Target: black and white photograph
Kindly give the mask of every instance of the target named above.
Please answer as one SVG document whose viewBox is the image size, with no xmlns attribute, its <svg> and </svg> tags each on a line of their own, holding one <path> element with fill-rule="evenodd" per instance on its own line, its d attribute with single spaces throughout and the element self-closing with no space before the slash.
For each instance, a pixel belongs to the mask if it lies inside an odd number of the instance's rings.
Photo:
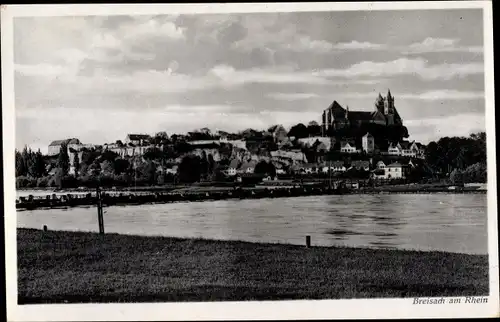
<svg viewBox="0 0 500 322">
<path fill-rule="evenodd" d="M 142 5 L 31 5 L 2 7 L 2 35 L 3 167 L 6 234 L 7 314 L 9 321 L 161 319 L 260 319 L 402 317 L 494 317 L 499 311 L 492 9 L 489 1 L 444 2 Z"/>
</svg>

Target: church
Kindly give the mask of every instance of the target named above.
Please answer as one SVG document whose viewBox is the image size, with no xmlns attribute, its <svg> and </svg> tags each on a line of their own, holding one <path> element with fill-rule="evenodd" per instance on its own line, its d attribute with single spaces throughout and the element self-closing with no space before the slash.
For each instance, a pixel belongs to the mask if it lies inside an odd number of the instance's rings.
<svg viewBox="0 0 500 322">
<path fill-rule="evenodd" d="M 349 111 L 348 105 L 345 109 L 335 100 L 327 109 L 323 111 L 322 120 L 322 130 L 323 136 L 326 136 L 328 132 L 347 128 L 354 128 L 369 123 L 386 126 L 390 126 L 394 125 L 398 126 L 402 126 L 403 122 L 396 109 L 394 103 L 394 98 L 391 94 L 389 89 L 386 97 L 383 97 L 380 93 L 375 102 L 375 108 L 373 112 L 355 111 Z"/>
</svg>

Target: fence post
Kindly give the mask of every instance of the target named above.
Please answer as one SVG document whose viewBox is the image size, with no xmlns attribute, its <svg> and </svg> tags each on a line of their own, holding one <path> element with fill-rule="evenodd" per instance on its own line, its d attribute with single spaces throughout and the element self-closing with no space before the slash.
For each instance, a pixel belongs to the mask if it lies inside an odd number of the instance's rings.
<svg viewBox="0 0 500 322">
<path fill-rule="evenodd" d="M 100 190 L 98 186 L 96 190 L 97 204 L 98 220 L 99 232 L 100 234 L 104 234 L 104 228 L 103 213 L 102 198 Z"/>
<path fill-rule="evenodd" d="M 306 238 L 306 247 L 309 248 L 311 247 L 311 236 L 307 235 Z"/>
</svg>

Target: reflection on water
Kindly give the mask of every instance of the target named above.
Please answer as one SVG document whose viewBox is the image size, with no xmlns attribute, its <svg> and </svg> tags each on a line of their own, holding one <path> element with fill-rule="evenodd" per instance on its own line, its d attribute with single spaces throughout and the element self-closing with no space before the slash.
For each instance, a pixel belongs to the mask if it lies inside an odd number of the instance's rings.
<svg viewBox="0 0 500 322">
<path fill-rule="evenodd" d="M 113 207 L 105 208 L 105 224 L 106 232 L 133 234 L 244 240 L 248 241 L 305 244 L 305 235 L 311 235 L 312 245 L 363 247 L 430 250 L 483 254 L 487 254 L 487 215 L 485 194 L 393 194 L 389 195 L 360 195 L 326 196 L 249 200 L 226 200 L 205 202 Z M 73 230 L 94 231 L 98 229 L 96 208 L 81 208 L 23 211 L 17 211 L 19 227 L 41 228 L 44 224 L 55 230 Z"/>
</svg>

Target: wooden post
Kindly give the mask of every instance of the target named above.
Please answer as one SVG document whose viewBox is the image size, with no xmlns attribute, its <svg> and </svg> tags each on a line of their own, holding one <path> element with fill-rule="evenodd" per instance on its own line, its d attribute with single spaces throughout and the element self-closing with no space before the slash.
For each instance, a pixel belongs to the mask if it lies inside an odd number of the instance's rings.
<svg viewBox="0 0 500 322">
<path fill-rule="evenodd" d="M 306 247 L 309 248 L 311 247 L 311 236 L 307 235 L 306 238 Z"/>
<path fill-rule="evenodd" d="M 47 225 L 44 225 L 43 227 L 43 231 L 46 232 L 48 231 Z"/>
<path fill-rule="evenodd" d="M 104 234 L 104 228 L 103 213 L 102 198 L 100 190 L 98 186 L 96 190 L 97 204 L 98 220 L 99 232 L 100 234 Z"/>
</svg>

